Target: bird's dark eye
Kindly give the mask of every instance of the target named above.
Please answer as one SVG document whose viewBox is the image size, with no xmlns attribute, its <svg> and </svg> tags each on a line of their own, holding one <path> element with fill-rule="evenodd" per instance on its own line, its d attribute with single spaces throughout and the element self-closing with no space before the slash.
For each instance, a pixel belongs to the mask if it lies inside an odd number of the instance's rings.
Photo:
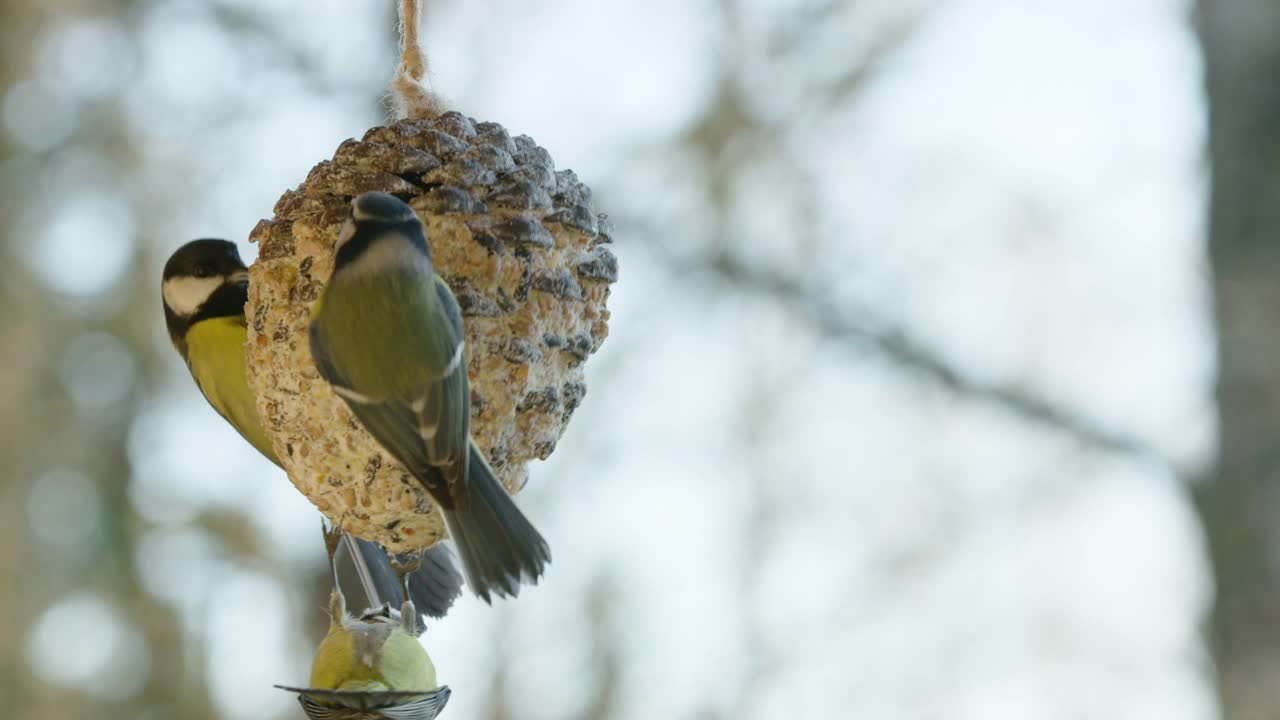
<svg viewBox="0 0 1280 720">
<path fill-rule="evenodd" d="M 210 277 L 214 274 L 212 268 L 207 265 L 198 265 L 194 268 L 193 275 L 198 278 L 205 278 Z"/>
</svg>

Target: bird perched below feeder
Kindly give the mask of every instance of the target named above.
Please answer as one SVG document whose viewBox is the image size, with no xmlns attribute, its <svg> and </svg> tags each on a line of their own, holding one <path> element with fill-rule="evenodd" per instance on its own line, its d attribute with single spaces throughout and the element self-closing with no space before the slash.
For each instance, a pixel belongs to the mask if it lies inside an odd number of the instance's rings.
<svg viewBox="0 0 1280 720">
<path fill-rule="evenodd" d="M 334 583 L 330 601 L 330 626 L 315 655 L 310 676 L 310 688 L 275 686 L 298 694 L 300 704 L 310 720 L 431 720 L 439 714 L 450 697 L 450 689 L 437 683 L 434 665 L 418 638 L 417 613 L 410 600 L 405 602 L 397 613 L 387 605 L 367 610 L 359 618 L 348 614 L 345 599 L 337 582 L 335 554 L 343 532 L 339 527 L 324 530 Z"/>
</svg>

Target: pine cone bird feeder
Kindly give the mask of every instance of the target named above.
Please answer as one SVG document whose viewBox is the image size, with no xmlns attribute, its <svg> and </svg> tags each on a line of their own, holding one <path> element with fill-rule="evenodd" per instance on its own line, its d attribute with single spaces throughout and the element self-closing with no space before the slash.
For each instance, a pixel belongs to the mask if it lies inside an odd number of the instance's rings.
<svg viewBox="0 0 1280 720">
<path fill-rule="evenodd" d="M 498 123 L 480 122 L 456 112 L 435 113 L 434 105 L 406 105 L 419 116 L 369 130 L 362 139 L 342 142 L 332 159 L 316 164 L 302 185 L 280 197 L 272 219 L 261 221 L 250 238 L 261 247 L 250 269 L 248 375 L 264 425 L 294 485 L 333 521 L 356 536 L 381 543 L 390 551 L 403 552 L 430 546 L 445 536 L 443 522 L 426 490 L 371 438 L 318 374 L 311 359 L 307 332 L 311 308 L 333 268 L 333 247 L 354 196 L 371 190 L 397 195 L 416 210 L 425 227 L 436 271 L 450 284 L 464 314 L 471 392 L 471 433 L 508 489 L 515 492 L 526 483 L 529 460 L 549 457 L 586 390 L 582 366 L 608 335 L 607 299 L 617 275 L 617 260 L 608 248 L 613 233 L 608 219 L 593 208 L 591 191 L 569 170 L 556 171 L 550 154 L 525 135 L 513 137 Z"/>
</svg>

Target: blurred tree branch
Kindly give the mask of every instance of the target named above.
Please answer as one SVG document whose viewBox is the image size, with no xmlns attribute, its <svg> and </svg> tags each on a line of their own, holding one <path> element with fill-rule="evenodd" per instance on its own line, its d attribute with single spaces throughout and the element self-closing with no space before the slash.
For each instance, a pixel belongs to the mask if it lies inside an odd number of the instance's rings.
<svg viewBox="0 0 1280 720">
<path fill-rule="evenodd" d="M 1173 464 L 1158 450 L 1138 439 L 1102 429 L 1095 421 L 1077 414 L 1029 390 L 1010 385 L 985 382 L 970 377 L 910 333 L 875 321 L 873 312 L 839 305 L 814 293 L 808 285 L 781 272 L 752 266 L 727 251 L 721 250 L 693 264 L 715 274 L 725 281 L 743 290 L 768 295 L 809 321 L 818 332 L 826 338 L 854 343 L 924 377 L 958 395 L 998 405 L 1021 417 L 1059 430 L 1096 449 L 1135 456 L 1169 466 Z"/>
<path fill-rule="evenodd" d="M 771 297 L 809 322 L 825 338 L 858 344 L 956 394 L 1002 407 L 1018 416 L 1062 432 L 1095 449 L 1137 457 L 1176 471 L 1175 462 L 1145 440 L 1103 427 L 1097 420 L 1084 416 L 1026 388 L 975 379 L 909 332 L 882 321 L 882 313 L 826 298 L 813 284 L 773 265 L 748 261 L 736 251 L 730 220 L 734 198 L 733 180 L 749 162 L 759 162 L 764 154 L 789 177 L 778 186 L 789 193 L 796 254 L 813 254 L 821 245 L 817 229 L 810 174 L 802 161 L 788 147 L 788 135 L 799 132 L 792 121 L 806 113 L 816 116 L 847 110 L 877 78 L 880 71 L 909 43 L 928 16 L 928 7 L 909 7 L 868 34 L 867 46 L 807 99 L 807 105 L 775 119 L 763 120 L 753 109 L 749 63 L 744 61 L 750 50 L 738 1 L 724 0 L 720 5 L 728 26 L 725 77 L 718 96 L 699 121 L 686 131 L 682 144 L 693 155 L 709 159 L 708 199 L 717 218 L 710 251 L 691 257 L 672 248 L 654 248 L 660 262 L 673 272 L 708 272 L 738 289 Z M 803 53 L 820 33 L 839 29 L 842 12 L 847 19 L 860 4 L 852 2 L 830 2 L 794 17 L 764 42 L 776 54 Z M 753 155 L 739 151 L 743 147 L 753 148 Z"/>
</svg>

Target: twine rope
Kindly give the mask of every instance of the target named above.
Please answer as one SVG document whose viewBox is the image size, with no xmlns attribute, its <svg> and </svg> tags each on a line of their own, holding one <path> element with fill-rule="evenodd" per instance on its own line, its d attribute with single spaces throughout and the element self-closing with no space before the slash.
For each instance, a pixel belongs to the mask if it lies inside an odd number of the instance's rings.
<svg viewBox="0 0 1280 720">
<path fill-rule="evenodd" d="M 443 101 L 428 86 L 426 77 L 428 66 L 426 56 L 419 39 L 419 31 L 425 0 L 398 0 L 398 25 L 400 40 L 400 60 L 390 85 L 393 112 L 395 119 L 413 118 L 418 119 L 437 116 L 445 109 Z"/>
</svg>

